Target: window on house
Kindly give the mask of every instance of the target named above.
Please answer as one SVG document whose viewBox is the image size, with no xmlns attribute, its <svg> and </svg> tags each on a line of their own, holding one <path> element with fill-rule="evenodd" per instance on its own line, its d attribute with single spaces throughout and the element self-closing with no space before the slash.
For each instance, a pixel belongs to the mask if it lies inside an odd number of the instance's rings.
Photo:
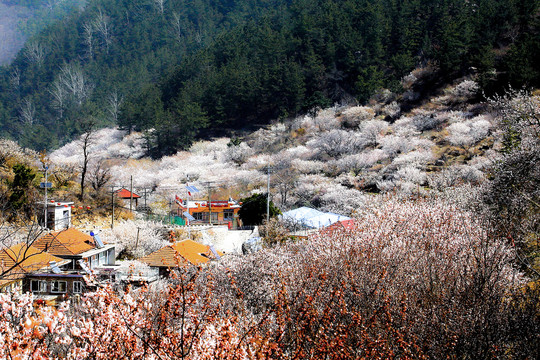
<svg viewBox="0 0 540 360">
<path fill-rule="evenodd" d="M 43 293 L 47 291 L 47 283 L 46 281 L 38 280 L 31 280 L 31 292 L 36 293 Z"/>
<path fill-rule="evenodd" d="M 99 266 L 98 259 L 99 258 L 95 255 L 94 255 L 87 258 L 88 266 L 91 270 L 92 269 L 97 266 Z"/>
<path fill-rule="evenodd" d="M 98 264 L 101 265 L 105 264 L 106 262 L 105 256 L 106 254 L 107 253 L 103 252 L 99 254 L 99 260 Z"/>
<path fill-rule="evenodd" d="M 51 281 L 51 293 L 66 293 L 67 289 L 67 282 L 65 281 Z"/>
<path fill-rule="evenodd" d="M 233 220 L 234 216 L 234 210 L 232 210 L 226 209 L 228 210 L 224 210 L 223 213 L 224 220 Z"/>
<path fill-rule="evenodd" d="M 204 214 L 206 213 L 199 212 L 195 212 L 197 213 L 193 213 L 193 218 L 194 216 L 195 220 L 205 220 L 204 217 L 205 219 Z"/>
<path fill-rule="evenodd" d="M 73 293 L 82 293 L 83 287 L 83 283 L 79 281 L 74 281 L 73 284 Z"/>
</svg>

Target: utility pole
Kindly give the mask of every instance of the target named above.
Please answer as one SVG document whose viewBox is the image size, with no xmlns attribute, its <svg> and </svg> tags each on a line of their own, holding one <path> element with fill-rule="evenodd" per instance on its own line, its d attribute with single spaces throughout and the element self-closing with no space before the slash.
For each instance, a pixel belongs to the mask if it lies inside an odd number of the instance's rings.
<svg viewBox="0 0 540 360">
<path fill-rule="evenodd" d="M 130 179 L 130 213 L 132 213 L 132 209 L 133 195 L 133 177 L 131 174 Z"/>
<path fill-rule="evenodd" d="M 144 210 L 146 214 L 146 220 L 148 220 L 148 216 L 147 201 L 147 190 L 145 187 L 144 192 Z"/>
<path fill-rule="evenodd" d="M 267 221 L 267 226 L 269 222 L 270 210 L 270 165 L 268 165 L 267 170 L 267 217 L 266 215 Z"/>
<path fill-rule="evenodd" d="M 45 170 L 45 191 L 44 210 L 44 226 L 46 229 L 48 228 L 47 219 L 48 196 L 47 192 L 48 172 L 48 166 L 46 165 L 44 166 Z"/>
<path fill-rule="evenodd" d="M 211 197 L 211 189 L 209 181 L 208 184 L 208 199 L 209 217 L 209 223 L 211 227 L 212 225 L 212 220 Z"/>
<path fill-rule="evenodd" d="M 114 227 L 114 208 L 115 210 L 114 203 L 114 186 L 111 186 L 111 201 L 112 207 L 111 224 L 111 229 L 115 228 Z"/>
<path fill-rule="evenodd" d="M 189 175 L 187 175 L 187 180 L 185 185 L 186 191 L 186 211 L 189 215 L 189 201 L 190 195 L 189 197 L 190 192 L 188 188 L 187 188 L 189 181 Z M 188 239 L 191 239 L 191 235 L 190 222 L 189 218 L 182 213 L 186 220 L 188 228 Z"/>
<path fill-rule="evenodd" d="M 213 182 L 207 181 L 201 183 L 204 184 L 207 186 L 208 198 L 208 203 L 207 201 L 209 212 L 209 223 L 211 227 L 212 225 L 212 214 L 211 195 L 211 190 L 213 186 Z"/>
<path fill-rule="evenodd" d="M 169 200 L 169 224 L 172 224 L 171 214 L 172 212 L 172 200 Z"/>
</svg>

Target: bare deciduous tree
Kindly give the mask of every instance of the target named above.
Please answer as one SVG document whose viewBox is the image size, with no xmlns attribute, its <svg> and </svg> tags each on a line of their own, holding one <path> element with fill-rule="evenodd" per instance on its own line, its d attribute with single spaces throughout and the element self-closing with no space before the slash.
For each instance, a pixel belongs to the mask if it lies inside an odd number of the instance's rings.
<svg viewBox="0 0 540 360">
<path fill-rule="evenodd" d="M 86 46 L 86 54 L 89 59 L 93 59 L 94 55 L 94 27 L 92 23 L 85 23 L 83 26 L 83 39 L 84 43 Z"/>
<path fill-rule="evenodd" d="M 177 12 L 173 12 L 171 22 L 173 30 L 173 34 L 178 42 L 180 42 L 182 38 L 183 34 L 181 24 L 181 19 Z"/>
<path fill-rule="evenodd" d="M 195 34 L 195 41 L 199 44 L 201 44 L 203 40 L 203 35 L 201 31 L 199 30 L 197 30 Z"/>
<path fill-rule="evenodd" d="M 36 41 L 31 41 L 33 42 L 28 42 L 24 50 L 24 54 L 27 60 L 30 64 L 34 64 L 38 66 L 42 66 L 46 53 L 45 49 L 40 43 Z"/>
<path fill-rule="evenodd" d="M 36 110 L 32 100 L 31 100 L 27 98 L 23 100 L 20 110 L 20 114 L 21 120 L 24 124 L 31 125 L 33 124 L 36 119 Z"/>
<path fill-rule="evenodd" d="M 164 12 L 164 5 L 166 0 L 154 0 L 154 4 L 156 8 L 159 12 L 161 14 L 165 13 Z"/>
<path fill-rule="evenodd" d="M 60 69 L 59 81 L 67 90 L 73 97 L 76 102 L 79 106 L 88 98 L 93 88 L 93 86 L 87 78 L 80 67 L 72 64 L 66 64 Z"/>
<path fill-rule="evenodd" d="M 78 174 L 76 166 L 71 164 L 56 164 L 53 169 L 51 174 L 54 179 L 56 186 L 61 187 L 68 187 L 71 182 L 75 182 Z"/>
<path fill-rule="evenodd" d="M 59 114 L 59 118 L 63 118 L 63 114 L 65 107 L 67 99 L 68 94 L 60 79 L 56 79 L 51 85 L 49 92 L 53 96 L 52 104 L 53 108 L 57 110 Z"/>
<path fill-rule="evenodd" d="M 95 140 L 95 120 L 87 120 L 83 125 L 85 132 L 81 137 L 79 141 L 80 146 L 82 151 L 82 158 L 80 166 L 81 173 L 80 186 L 80 190 L 79 199 L 82 200 L 84 199 L 84 195 L 86 183 L 86 178 L 88 170 L 90 160 L 91 156 L 91 148 L 94 144 Z"/>
<path fill-rule="evenodd" d="M 14 67 L 14 68 L 10 74 L 9 79 L 10 85 L 17 90 L 19 89 L 20 83 L 21 75 L 20 71 L 18 67 Z"/>
<path fill-rule="evenodd" d="M 4 252 L 9 257 L 9 261 L 2 261 L 0 264 L 0 279 L 8 279 L 16 276 L 25 274 L 20 266 L 24 262 L 33 257 L 43 253 L 45 250 L 35 251 L 38 249 L 31 248 L 32 244 L 44 234 L 44 230 L 37 222 L 21 219 L 22 222 L 15 224 L 4 221 L 0 225 L 0 252 Z M 3 221 L 5 219 L 3 212 L 0 217 Z M 18 246 L 13 246 L 18 244 Z"/>
<path fill-rule="evenodd" d="M 61 0 L 47 0 L 45 3 L 45 5 L 48 10 L 48 11 L 52 11 L 58 4 Z"/>
<path fill-rule="evenodd" d="M 103 189 L 111 179 L 110 169 L 105 166 L 103 161 L 100 161 L 92 168 L 90 176 L 90 180 L 92 188 L 97 192 Z"/>
<path fill-rule="evenodd" d="M 108 104 L 107 110 L 111 116 L 111 117 L 114 122 L 114 124 L 118 124 L 118 119 L 120 112 L 120 108 L 123 102 L 123 96 L 118 94 L 119 93 L 115 90 L 108 96 L 107 101 L 107 106 Z"/>
<path fill-rule="evenodd" d="M 109 52 L 110 46 L 112 43 L 113 38 L 110 20 L 108 16 L 104 15 L 102 10 L 99 10 L 98 14 L 96 18 L 93 23 L 93 27 L 98 33 L 101 37 L 105 46 L 107 55 Z"/>
</svg>

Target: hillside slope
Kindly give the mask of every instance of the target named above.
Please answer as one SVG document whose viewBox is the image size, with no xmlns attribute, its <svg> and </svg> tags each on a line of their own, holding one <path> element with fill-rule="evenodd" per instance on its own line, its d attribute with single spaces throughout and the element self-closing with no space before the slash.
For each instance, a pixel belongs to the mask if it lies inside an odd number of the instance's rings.
<svg viewBox="0 0 540 360">
<path fill-rule="evenodd" d="M 183 198 L 187 195 L 185 184 L 196 185 L 202 192 L 193 195 L 199 199 L 243 198 L 255 193 L 267 193 L 268 180 L 273 202 L 283 211 L 305 206 L 359 218 L 372 208 L 386 203 L 388 199 L 399 201 L 410 199 L 433 201 L 466 208 L 487 224 L 490 233 L 511 241 L 520 252 L 519 263 L 528 272 L 538 274 L 540 260 L 538 249 L 540 185 L 538 174 L 540 94 L 513 90 L 501 97 L 482 100 L 478 95 L 479 86 L 473 78 L 461 78 L 412 107 L 409 101 L 433 71 L 428 68 L 420 68 L 405 77 L 402 85 L 407 90 L 400 95 L 386 91 L 371 99 L 367 106 L 331 107 L 286 121 L 278 121 L 254 132 L 239 133 L 235 136 L 195 142 L 189 150 L 155 160 L 145 157 L 145 134 L 106 129 L 97 132 L 90 150 L 88 182 L 102 185 L 90 190 L 84 203 L 93 202 L 110 216 L 110 186 L 130 188 L 132 180 L 135 193 L 141 194 L 153 213 L 167 221 L 170 208 L 176 196 Z M 74 142 L 52 153 L 52 174 L 78 171 L 82 162 L 80 143 Z M 71 192 L 63 193 L 72 196 L 79 191 L 75 185 Z"/>
<path fill-rule="evenodd" d="M 485 180 L 485 172 L 499 156 L 497 150 L 503 145 L 498 121 L 487 103 L 478 101 L 479 85 L 473 80 L 464 77 L 452 85 L 441 89 L 438 94 L 411 108 L 406 101 L 432 72 L 429 68 L 421 68 L 408 75 L 403 85 L 408 91 L 399 96 L 388 91 L 374 98 L 368 106 L 332 107 L 236 137 L 197 142 L 188 150 L 154 161 L 143 157 L 145 142 L 143 134 L 134 133 L 122 140 L 122 131 L 102 130 L 96 137 L 96 144 L 91 151 L 91 165 L 109 166 L 113 184 L 128 186 L 131 176 L 137 189 L 148 189 L 154 198 L 170 197 L 172 192 L 183 194 L 183 184 L 188 181 L 198 185 L 204 192 L 204 182 L 212 182 L 215 196 L 244 196 L 254 192 L 265 192 L 268 166 L 271 166 L 271 190 L 276 204 L 283 210 L 305 205 L 350 215 L 362 207 L 368 194 L 394 192 L 419 195 L 432 190 L 443 190 L 454 185 L 466 183 L 477 184 Z M 58 164 L 80 164 L 81 151 L 76 142 L 51 153 L 51 159 Z"/>
</svg>

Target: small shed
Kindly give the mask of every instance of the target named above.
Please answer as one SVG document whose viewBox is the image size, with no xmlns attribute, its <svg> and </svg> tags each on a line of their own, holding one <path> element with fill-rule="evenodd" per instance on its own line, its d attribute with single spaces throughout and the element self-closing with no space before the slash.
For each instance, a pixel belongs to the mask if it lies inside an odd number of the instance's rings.
<svg viewBox="0 0 540 360">
<path fill-rule="evenodd" d="M 116 193 L 117 197 L 125 201 L 131 201 L 132 198 L 135 202 L 135 209 L 138 205 L 138 200 L 141 196 L 133 192 L 132 192 L 125 188 L 122 188 L 116 191 Z"/>
</svg>

